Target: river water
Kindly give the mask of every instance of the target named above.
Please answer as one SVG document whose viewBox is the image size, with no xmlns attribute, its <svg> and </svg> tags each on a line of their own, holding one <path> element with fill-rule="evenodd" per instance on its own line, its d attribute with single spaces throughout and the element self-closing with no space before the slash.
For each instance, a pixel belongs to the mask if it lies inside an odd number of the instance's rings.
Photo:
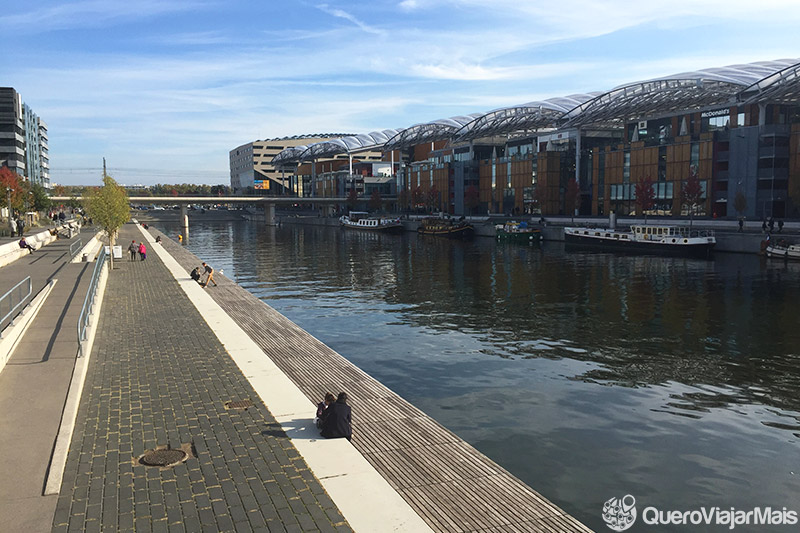
<svg viewBox="0 0 800 533">
<path fill-rule="evenodd" d="M 278 229 L 247 222 L 192 223 L 189 249 L 454 432 L 593 529 L 606 530 L 600 511 L 608 498 L 634 495 L 639 509 L 692 510 L 705 506 L 749 510 L 758 507 L 800 509 L 800 264 L 769 261 L 753 255 L 718 254 L 713 261 L 566 252 L 561 244 L 546 242 L 541 248 L 497 244 L 487 237 L 466 243 L 413 235 L 378 235 L 342 229 L 285 225 Z M 165 223 L 159 227 L 176 238 L 179 227 Z M 763 526 L 737 526 L 736 531 L 764 531 Z"/>
</svg>

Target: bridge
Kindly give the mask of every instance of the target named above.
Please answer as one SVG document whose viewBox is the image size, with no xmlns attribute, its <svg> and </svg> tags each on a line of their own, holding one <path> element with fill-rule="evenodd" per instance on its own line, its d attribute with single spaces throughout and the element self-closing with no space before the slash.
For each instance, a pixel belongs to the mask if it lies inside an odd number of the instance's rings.
<svg viewBox="0 0 800 533">
<path fill-rule="evenodd" d="M 276 225 L 275 206 L 280 205 L 310 204 L 329 208 L 327 214 L 331 213 L 334 206 L 347 204 L 348 198 L 334 197 L 313 197 L 305 198 L 284 196 L 280 197 L 259 196 L 129 196 L 130 204 L 144 204 L 179 205 L 183 227 L 188 227 L 188 205 L 229 204 L 264 206 L 266 225 Z M 61 201 L 82 200 L 84 197 L 52 196 L 51 201 Z M 391 202 L 396 201 L 396 197 L 384 197 L 382 201 Z"/>
</svg>

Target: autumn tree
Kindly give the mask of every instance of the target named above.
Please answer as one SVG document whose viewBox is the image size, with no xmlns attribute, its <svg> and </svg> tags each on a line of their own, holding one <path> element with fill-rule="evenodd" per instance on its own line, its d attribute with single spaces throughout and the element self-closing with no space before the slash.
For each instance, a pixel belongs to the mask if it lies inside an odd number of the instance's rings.
<svg viewBox="0 0 800 533">
<path fill-rule="evenodd" d="M 355 210 L 358 202 L 358 197 L 357 192 L 355 188 L 351 188 L 348 194 L 347 201 L 346 200 L 347 205 L 350 210 Z"/>
<path fill-rule="evenodd" d="M 704 194 L 703 189 L 697 174 L 696 168 L 693 166 L 690 171 L 689 177 L 682 187 L 680 196 L 682 205 L 688 206 L 690 218 L 690 232 L 692 228 L 693 217 L 696 206 L 702 203 Z"/>
<path fill-rule="evenodd" d="M 423 194 L 420 186 L 416 186 L 418 187 L 414 187 L 411 193 L 411 199 L 413 208 L 416 209 L 419 205 L 423 203 Z"/>
<path fill-rule="evenodd" d="M 572 222 L 574 225 L 574 217 L 575 211 L 579 210 L 581 205 L 581 200 L 582 200 L 579 187 L 576 179 L 572 178 L 568 182 L 565 193 L 565 208 L 570 211 L 572 218 Z"/>
<path fill-rule="evenodd" d="M 369 208 L 374 211 L 380 210 L 382 203 L 382 198 L 380 193 L 378 189 L 374 189 L 371 194 L 369 202 Z"/>
<path fill-rule="evenodd" d="M 89 217 L 93 219 L 94 223 L 100 226 L 108 237 L 110 245 L 113 249 L 118 229 L 130 219 L 130 206 L 128 197 L 124 188 L 118 185 L 116 181 L 106 174 L 103 179 L 103 186 L 88 193 L 84 198 L 84 207 Z M 113 252 L 110 265 L 113 270 Z"/>
<path fill-rule="evenodd" d="M 635 188 L 635 193 L 637 209 L 640 212 L 644 214 L 645 226 L 647 223 L 647 212 L 652 209 L 655 203 L 655 193 L 652 180 L 648 177 L 636 183 Z"/>
<path fill-rule="evenodd" d="M 439 204 L 439 193 L 436 187 L 432 186 L 427 192 L 425 200 L 426 207 L 429 212 L 433 212 L 437 208 Z"/>
<path fill-rule="evenodd" d="M 465 195 L 464 204 L 467 209 L 469 209 L 471 215 L 474 215 L 474 209 L 478 207 L 480 202 L 479 191 L 477 187 L 471 184 L 465 191 Z"/>
<path fill-rule="evenodd" d="M 24 181 L 17 173 L 12 171 L 4 165 L 0 170 L 0 196 L 3 200 L 2 207 L 9 207 L 9 198 L 12 210 L 23 211 L 28 190 Z"/>
</svg>

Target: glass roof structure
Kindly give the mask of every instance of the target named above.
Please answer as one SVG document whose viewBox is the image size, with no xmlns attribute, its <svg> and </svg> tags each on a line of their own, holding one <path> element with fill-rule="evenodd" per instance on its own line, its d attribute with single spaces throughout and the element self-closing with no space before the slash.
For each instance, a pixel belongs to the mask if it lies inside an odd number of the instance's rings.
<svg viewBox="0 0 800 533">
<path fill-rule="evenodd" d="M 600 91 L 587 94 L 576 94 L 564 97 L 555 98 L 502 108 L 480 115 L 475 119 L 463 126 L 453 134 L 453 141 L 457 142 L 495 135 L 526 131 L 534 131 L 545 128 L 553 128 L 557 126 L 560 119 L 567 113 L 576 107 L 600 95 Z"/>
<path fill-rule="evenodd" d="M 792 104 L 797 105 L 800 101 L 800 62 L 794 62 L 796 63 L 784 69 L 763 78 L 746 89 L 742 94 L 742 98 L 747 103 L 753 103 L 758 102 L 767 103 Z"/>
<path fill-rule="evenodd" d="M 571 127 L 594 124 L 614 125 L 618 127 L 641 117 L 667 114 L 671 112 L 728 104 L 736 105 L 739 93 L 756 82 L 798 62 L 797 60 L 780 60 L 715 68 L 677 74 L 669 76 L 622 85 L 576 107 L 566 114 L 564 126 Z"/>
<path fill-rule="evenodd" d="M 381 150 L 384 145 L 389 139 L 397 134 L 399 130 L 389 129 L 373 132 L 367 134 L 362 134 L 335 139 L 309 145 L 305 151 L 300 155 L 300 160 L 304 161 L 332 156 L 345 153 L 349 154 L 359 152 L 375 149 Z"/>
<path fill-rule="evenodd" d="M 286 148 L 273 157 L 271 164 L 276 167 L 286 166 L 290 166 L 298 163 L 300 155 L 308 148 L 304 145 L 300 145 L 298 146 Z"/>
<path fill-rule="evenodd" d="M 385 151 L 407 148 L 417 145 L 436 141 L 449 140 L 453 135 L 457 131 L 465 125 L 482 116 L 479 112 L 464 116 L 457 116 L 445 119 L 441 119 L 426 123 L 417 124 L 402 130 L 395 136 L 388 141 L 384 147 Z"/>
</svg>

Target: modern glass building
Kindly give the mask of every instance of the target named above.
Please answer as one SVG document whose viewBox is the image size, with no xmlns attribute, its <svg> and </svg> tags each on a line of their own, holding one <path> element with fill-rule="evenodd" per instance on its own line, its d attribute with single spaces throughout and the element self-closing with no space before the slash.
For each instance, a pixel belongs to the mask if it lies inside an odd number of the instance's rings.
<svg viewBox="0 0 800 533">
<path fill-rule="evenodd" d="M 6 166 L 30 182 L 39 184 L 47 188 L 50 188 L 49 163 L 49 152 L 47 126 L 45 122 L 34 113 L 32 109 L 22 102 L 20 95 L 13 88 L 5 87 L 0 87 L 0 166 Z"/>
</svg>

